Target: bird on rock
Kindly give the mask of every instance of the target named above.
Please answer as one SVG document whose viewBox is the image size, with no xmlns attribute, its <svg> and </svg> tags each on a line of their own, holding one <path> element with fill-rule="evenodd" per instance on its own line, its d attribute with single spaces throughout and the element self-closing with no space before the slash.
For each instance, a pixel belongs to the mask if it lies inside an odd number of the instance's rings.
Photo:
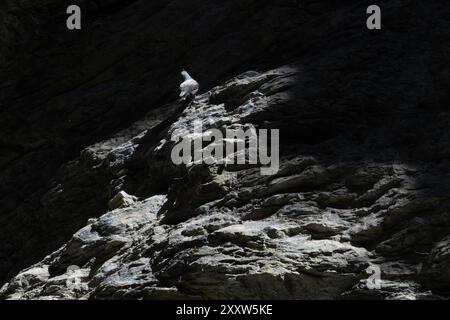
<svg viewBox="0 0 450 320">
<path fill-rule="evenodd" d="M 188 73 L 188 72 L 184 70 L 180 73 L 184 78 L 184 82 L 181 83 L 180 88 L 180 95 L 179 95 L 182 101 L 185 100 L 190 97 L 195 97 L 195 95 L 198 91 L 199 90 L 199 86 L 198 82 L 191 77 Z"/>
</svg>

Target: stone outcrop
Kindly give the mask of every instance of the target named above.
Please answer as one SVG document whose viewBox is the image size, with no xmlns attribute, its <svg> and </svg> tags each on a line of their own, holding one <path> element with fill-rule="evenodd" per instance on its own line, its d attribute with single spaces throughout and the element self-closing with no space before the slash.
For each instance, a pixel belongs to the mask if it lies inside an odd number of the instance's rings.
<svg viewBox="0 0 450 320">
<path fill-rule="evenodd" d="M 262 299 L 429 299 L 448 298 L 450 291 L 450 267 L 449 160 L 448 85 L 450 81 L 447 26 L 448 5 L 440 0 L 426 6 L 406 1 L 384 4 L 384 32 L 368 34 L 363 28 L 364 4 L 328 1 L 281 1 L 275 5 L 265 1 L 228 1 L 216 7 L 209 1 L 169 1 L 79 1 L 89 7 L 86 31 L 69 36 L 55 27 L 62 17 L 48 14 L 58 12 L 65 3 L 50 0 L 37 4 L 24 1 L 22 8 L 6 1 L 7 13 L 2 13 L 5 46 L 0 49 L 0 61 L 10 61 L 1 76 L 0 147 L 7 152 L 0 157 L 1 225 L 0 240 L 0 297 L 4 299 L 173 299 L 177 298 Z M 204 129 L 249 128 L 280 129 L 280 170 L 274 175 L 261 175 L 260 166 L 204 164 L 174 165 L 171 159 L 173 139 L 193 130 L 193 121 L 201 121 Z M 188 65 L 205 90 L 190 103 L 176 102 L 179 69 Z M 22 50 L 23 46 L 36 49 L 38 59 Z"/>
</svg>

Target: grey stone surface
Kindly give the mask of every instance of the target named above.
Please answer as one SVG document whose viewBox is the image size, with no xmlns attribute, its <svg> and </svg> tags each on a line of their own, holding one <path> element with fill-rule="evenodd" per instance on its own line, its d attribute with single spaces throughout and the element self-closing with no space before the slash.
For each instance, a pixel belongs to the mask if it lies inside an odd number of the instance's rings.
<svg viewBox="0 0 450 320">
<path fill-rule="evenodd" d="M 366 10 L 363 3 L 324 1 L 228 1 L 218 4 L 207 1 L 123 1 L 79 1 L 89 8 L 84 32 L 68 35 L 58 26 L 64 19 L 66 0 L 4 2 L 1 15 L 0 78 L 0 149 L 0 209 L 0 299 L 165 299 L 186 298 L 251 299 L 437 299 L 450 297 L 449 254 L 449 103 L 448 4 L 441 0 L 425 5 L 411 1 L 383 2 L 385 31 L 368 35 L 361 17 Z M 173 138 L 186 136 L 198 119 L 206 129 L 248 128 L 280 129 L 280 170 L 273 176 L 262 176 L 258 166 L 188 164 L 175 166 L 170 159 Z M 176 103 L 180 69 L 187 66 L 204 89 L 191 103 Z M 380 270 L 375 288 L 372 270 Z"/>
</svg>

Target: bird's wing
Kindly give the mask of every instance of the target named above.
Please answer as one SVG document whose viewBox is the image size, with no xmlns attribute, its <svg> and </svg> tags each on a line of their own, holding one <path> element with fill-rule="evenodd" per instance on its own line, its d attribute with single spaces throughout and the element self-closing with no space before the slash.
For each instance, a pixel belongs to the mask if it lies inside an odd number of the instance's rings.
<svg viewBox="0 0 450 320">
<path fill-rule="evenodd" d="M 189 88 L 189 84 L 188 81 L 186 81 L 180 84 L 180 90 L 185 90 Z"/>
<path fill-rule="evenodd" d="M 185 81 L 180 85 L 180 97 L 184 97 L 187 94 L 193 93 L 194 94 L 198 91 L 199 87 L 199 85 L 196 80 L 190 79 Z"/>
<path fill-rule="evenodd" d="M 184 82 L 180 85 L 180 90 L 186 90 L 190 91 L 193 90 L 198 87 L 198 83 L 194 80 L 188 80 Z"/>
</svg>

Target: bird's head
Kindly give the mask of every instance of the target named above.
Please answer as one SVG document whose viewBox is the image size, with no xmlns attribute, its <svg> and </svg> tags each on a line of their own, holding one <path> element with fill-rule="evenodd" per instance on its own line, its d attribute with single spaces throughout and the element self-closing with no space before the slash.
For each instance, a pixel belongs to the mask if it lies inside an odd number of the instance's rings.
<svg viewBox="0 0 450 320">
<path fill-rule="evenodd" d="M 185 79 L 190 77 L 187 71 L 186 70 L 182 70 L 181 74 Z"/>
</svg>

